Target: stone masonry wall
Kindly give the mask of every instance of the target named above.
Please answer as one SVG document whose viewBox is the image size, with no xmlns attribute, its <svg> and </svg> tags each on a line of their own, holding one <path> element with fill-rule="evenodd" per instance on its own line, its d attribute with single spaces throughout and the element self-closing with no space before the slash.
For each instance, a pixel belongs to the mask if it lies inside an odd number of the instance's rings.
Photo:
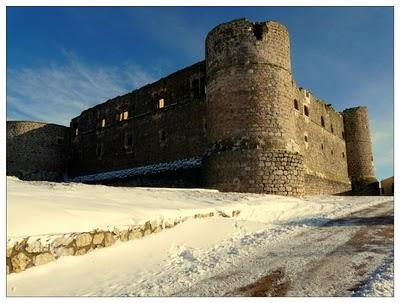
<svg viewBox="0 0 400 303">
<path fill-rule="evenodd" d="M 71 172 L 71 176 L 90 174 L 100 172 L 140 166 L 156 163 L 170 162 L 176 160 L 201 156 L 205 151 L 205 130 L 207 126 L 205 118 L 205 79 L 204 62 L 200 62 L 173 74 L 154 83 L 143 87 L 128 94 L 103 103 L 85 111 L 71 121 L 71 130 L 73 157 Z M 164 108 L 157 108 L 159 99 L 163 99 Z M 127 118 L 120 121 L 120 115 L 128 111 Z M 101 125 L 103 118 L 105 123 L 104 127 Z M 78 128 L 78 136 L 74 135 Z"/>
<path fill-rule="evenodd" d="M 264 192 L 285 195 L 299 196 L 303 194 L 303 159 L 293 148 L 294 121 L 291 111 L 291 72 L 289 35 L 285 27 L 275 22 L 252 23 L 244 18 L 217 26 L 207 35 L 206 44 L 207 92 L 208 156 L 205 161 L 205 173 L 207 186 L 226 191 L 237 191 Z"/>
<path fill-rule="evenodd" d="M 7 274 L 21 272 L 31 267 L 46 264 L 64 256 L 76 256 L 83 255 L 97 249 L 111 246 L 118 241 L 123 242 L 138 239 L 151 234 L 160 232 L 164 229 L 169 229 L 189 219 L 205 218 L 215 216 L 228 217 L 235 217 L 240 214 L 240 210 L 233 210 L 230 214 L 220 211 L 196 214 L 192 217 L 187 217 L 177 218 L 172 222 L 166 222 L 148 221 L 141 225 L 131 226 L 121 229 L 115 228 L 112 230 L 102 230 L 98 229 L 88 232 L 74 233 L 45 237 L 26 237 L 17 241 L 7 244 L 6 260 L 7 270 Z"/>
<path fill-rule="evenodd" d="M 27 180 L 62 180 L 63 176 L 67 171 L 69 136 L 69 128 L 59 125 L 27 121 L 7 121 L 6 162 L 7 160 L 7 175 L 12 175 Z"/>
</svg>

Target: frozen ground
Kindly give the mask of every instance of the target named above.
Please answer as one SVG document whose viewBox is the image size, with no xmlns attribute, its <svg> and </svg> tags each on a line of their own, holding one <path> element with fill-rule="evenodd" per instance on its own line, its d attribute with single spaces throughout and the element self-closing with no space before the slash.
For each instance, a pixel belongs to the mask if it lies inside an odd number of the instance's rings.
<svg viewBox="0 0 400 303">
<path fill-rule="evenodd" d="M 117 244 L 111 247 L 96 250 L 84 256 L 64 257 L 46 265 L 30 268 L 24 272 L 7 276 L 7 292 L 9 296 L 144 296 L 287 295 L 291 296 L 314 295 L 358 295 L 393 296 L 393 234 L 389 232 L 393 227 L 393 197 L 346 197 L 328 196 L 300 199 L 266 195 L 225 193 L 209 190 L 128 188 L 75 184 L 58 184 L 43 182 L 24 182 L 14 178 L 7 178 L 7 196 L 8 238 L 12 239 L 28 235 L 46 235 L 66 232 L 87 231 L 99 227 L 109 227 L 137 223 L 155 218 L 165 220 L 194 214 L 200 211 L 231 210 L 242 210 L 237 218 L 216 217 L 190 220 L 171 229 L 136 240 Z"/>
</svg>

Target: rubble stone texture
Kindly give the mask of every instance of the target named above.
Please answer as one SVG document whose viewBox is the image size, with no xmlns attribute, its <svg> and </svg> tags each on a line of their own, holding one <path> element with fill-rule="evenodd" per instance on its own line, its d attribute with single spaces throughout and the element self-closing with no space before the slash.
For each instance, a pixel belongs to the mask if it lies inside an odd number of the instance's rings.
<svg viewBox="0 0 400 303">
<path fill-rule="evenodd" d="M 7 173 L 25 178 L 49 179 L 51 174 L 65 175 L 68 170 L 69 178 L 195 158 L 203 159 L 201 167 L 126 178 L 103 180 L 105 184 L 141 186 L 205 187 L 228 191 L 267 193 L 294 196 L 346 193 L 361 194 L 379 194 L 373 164 L 367 109 L 363 107 L 348 109 L 341 113 L 335 111 L 331 105 L 316 97 L 308 90 L 297 87 L 292 75 L 289 32 L 283 24 L 271 21 L 254 23 L 243 18 L 219 25 L 210 31 L 205 40 L 206 59 L 178 71 L 153 83 L 90 108 L 71 120 L 70 128 L 35 122 L 7 121 Z M 121 239 L 127 240 L 130 235 L 126 234 Z M 29 166 L 29 173 L 23 168 Z"/>
</svg>

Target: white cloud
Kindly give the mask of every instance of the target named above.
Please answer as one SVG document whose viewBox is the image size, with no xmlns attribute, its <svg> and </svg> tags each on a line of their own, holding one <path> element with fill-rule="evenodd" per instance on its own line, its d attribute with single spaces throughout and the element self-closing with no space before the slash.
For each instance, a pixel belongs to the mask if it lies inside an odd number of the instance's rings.
<svg viewBox="0 0 400 303">
<path fill-rule="evenodd" d="M 82 63 L 76 56 L 64 51 L 67 58 L 66 64 L 51 64 L 37 68 L 8 69 L 7 74 L 7 118 L 14 120 L 37 120 L 65 125 L 69 125 L 69 121 L 85 109 L 105 101 L 111 98 L 128 92 L 145 84 L 153 82 L 155 78 L 140 66 L 133 64 L 126 64 L 119 67 L 109 66 L 92 66 Z"/>
</svg>

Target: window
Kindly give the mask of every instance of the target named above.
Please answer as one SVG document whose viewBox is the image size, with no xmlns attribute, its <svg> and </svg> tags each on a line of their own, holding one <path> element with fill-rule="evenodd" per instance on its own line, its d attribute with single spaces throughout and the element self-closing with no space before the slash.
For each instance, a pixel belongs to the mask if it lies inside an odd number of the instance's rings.
<svg viewBox="0 0 400 303">
<path fill-rule="evenodd" d="M 200 96 L 200 83 L 199 79 L 193 79 L 191 83 L 191 91 L 194 98 L 196 98 Z"/>
<path fill-rule="evenodd" d="M 158 100 L 158 108 L 160 109 L 165 107 L 165 105 L 164 98 L 162 98 Z"/>
<path fill-rule="evenodd" d="M 101 121 L 101 127 L 104 128 L 106 124 L 106 120 L 103 118 Z"/>
<path fill-rule="evenodd" d="M 102 143 L 100 144 L 96 144 L 96 155 L 97 157 L 101 157 L 103 154 L 103 145 Z"/>
<path fill-rule="evenodd" d="M 334 129 L 332 124 L 331 127 L 331 132 L 334 133 Z"/>
<path fill-rule="evenodd" d="M 321 150 L 324 150 L 324 146 L 325 145 L 321 144 Z"/>
<path fill-rule="evenodd" d="M 331 149 L 331 155 L 335 154 L 334 153 L 333 149 L 332 151 Z"/>
<path fill-rule="evenodd" d="M 295 99 L 294 102 L 294 108 L 297 110 L 299 110 L 298 100 Z"/>
<path fill-rule="evenodd" d="M 325 127 L 325 122 L 323 116 L 321 116 L 321 126 L 324 127 Z"/>
<path fill-rule="evenodd" d="M 129 112 L 128 111 L 124 111 L 120 113 L 117 113 L 116 116 L 116 120 L 119 121 L 127 120 L 129 116 Z"/>
<path fill-rule="evenodd" d="M 64 140 L 64 138 L 59 136 L 57 136 L 56 139 L 56 143 L 59 145 L 63 144 Z"/>
<path fill-rule="evenodd" d="M 159 133 L 159 142 L 161 146 L 165 145 L 166 141 L 166 134 L 165 130 L 160 130 Z"/>
<path fill-rule="evenodd" d="M 75 133 L 74 131 L 76 137 L 77 135 L 78 137 L 79 132 L 78 128 L 75 128 Z"/>
<path fill-rule="evenodd" d="M 304 114 L 309 117 L 309 110 L 307 106 L 304 106 Z"/>
<path fill-rule="evenodd" d="M 346 153 L 342 152 L 342 158 L 345 158 L 345 154 Z"/>
<path fill-rule="evenodd" d="M 133 141 L 133 137 L 132 133 L 128 132 L 129 133 L 125 133 L 124 140 L 124 147 L 127 152 L 128 152 L 132 151 Z"/>
<path fill-rule="evenodd" d="M 304 137 L 304 141 L 307 142 L 308 142 L 308 136 L 306 134 Z"/>
<path fill-rule="evenodd" d="M 206 92 L 206 80 L 204 76 L 200 78 L 200 94 L 201 96 L 205 96 Z"/>
</svg>

